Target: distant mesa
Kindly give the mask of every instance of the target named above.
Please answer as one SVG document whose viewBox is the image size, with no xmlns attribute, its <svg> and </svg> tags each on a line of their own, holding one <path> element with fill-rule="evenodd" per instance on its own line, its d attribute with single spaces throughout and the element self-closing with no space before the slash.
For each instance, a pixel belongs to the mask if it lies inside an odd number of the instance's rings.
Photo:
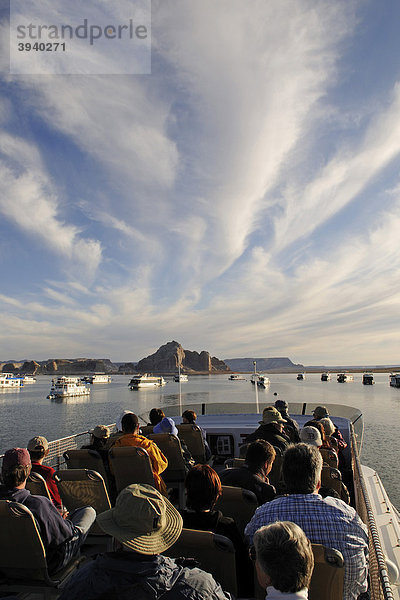
<svg viewBox="0 0 400 600">
<path fill-rule="evenodd" d="M 254 361 L 256 361 L 256 367 L 258 372 L 265 371 L 289 372 L 300 371 L 305 369 L 304 365 L 300 364 L 294 364 L 288 357 L 276 357 L 272 358 L 242 358 L 224 359 L 224 361 L 232 371 L 243 372 L 252 372 L 254 369 Z"/>
<path fill-rule="evenodd" d="M 195 351 L 185 350 L 177 341 L 172 341 L 163 345 L 153 354 L 139 361 L 136 367 L 137 371 L 141 373 L 148 372 L 167 373 L 176 373 L 180 366 L 182 373 L 188 374 L 201 373 L 230 373 L 230 368 L 222 360 L 211 356 L 209 352 L 203 350 L 200 353 Z"/>
<path fill-rule="evenodd" d="M 83 374 L 99 372 L 106 373 L 116 373 L 119 369 L 108 359 L 95 359 L 79 358 L 77 359 L 49 359 L 45 361 L 26 361 L 22 363 L 15 362 L 13 363 L 0 363 L 0 370 L 3 372 L 11 372 L 16 374 L 43 375 L 54 375 Z"/>
</svg>

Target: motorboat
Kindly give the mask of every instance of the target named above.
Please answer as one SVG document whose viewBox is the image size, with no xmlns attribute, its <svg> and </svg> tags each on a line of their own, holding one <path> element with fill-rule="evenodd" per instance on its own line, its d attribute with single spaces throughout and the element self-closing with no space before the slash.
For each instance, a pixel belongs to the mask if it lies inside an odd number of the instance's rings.
<svg viewBox="0 0 400 600">
<path fill-rule="evenodd" d="M 139 375 L 132 378 L 129 384 L 130 389 L 138 389 L 145 388 L 158 387 L 165 386 L 166 382 L 163 377 L 159 376 L 154 376 L 147 374 L 142 374 L 144 375 Z"/>
<path fill-rule="evenodd" d="M 178 365 L 178 374 L 174 376 L 174 381 L 180 383 L 184 382 L 188 382 L 188 377 L 187 375 L 182 373 L 180 365 Z"/>
<path fill-rule="evenodd" d="M 22 379 L 23 379 L 23 385 L 29 384 L 33 384 L 36 383 L 36 379 L 34 376 L 28 375 L 24 375 Z"/>
<path fill-rule="evenodd" d="M 90 394 L 90 388 L 86 385 L 77 377 L 61 376 L 56 379 L 52 379 L 52 384 L 49 395 L 47 397 L 48 399 L 63 398 L 78 396 L 84 396 Z"/>
<path fill-rule="evenodd" d="M 300 380 L 305 380 L 305 373 L 300 373 L 298 374 L 297 375 L 297 380 L 302 381 Z"/>
<path fill-rule="evenodd" d="M 18 388 L 23 386 L 24 385 L 23 378 L 21 377 L 16 376 L 15 374 L 5 372 L 0 374 L 0 388 L 10 389 L 13 388 Z"/>
<path fill-rule="evenodd" d="M 354 378 L 352 374 L 344 373 L 338 373 L 337 376 L 337 382 L 340 383 L 349 382 L 354 380 Z"/>
<path fill-rule="evenodd" d="M 375 382 L 373 376 L 373 374 L 368 372 L 364 372 L 362 378 L 362 383 L 365 385 L 373 385 Z"/>
<path fill-rule="evenodd" d="M 92 375 L 86 376 L 81 379 L 84 383 L 95 384 L 106 383 L 110 383 L 111 381 L 111 376 L 106 374 L 97 373 Z"/>
<path fill-rule="evenodd" d="M 239 374 L 231 374 L 228 379 L 231 381 L 240 381 L 245 380 L 245 377 L 243 375 Z"/>
<path fill-rule="evenodd" d="M 390 373 L 389 379 L 390 385 L 391 387 L 400 388 L 400 373 L 392 373 L 391 375 Z"/>
<path fill-rule="evenodd" d="M 260 387 L 265 388 L 270 385 L 270 380 L 267 376 L 260 374 L 258 376 L 257 385 Z"/>
<path fill-rule="evenodd" d="M 331 374 L 329 372 L 325 372 L 321 374 L 321 381 L 330 381 L 331 379 Z"/>
</svg>

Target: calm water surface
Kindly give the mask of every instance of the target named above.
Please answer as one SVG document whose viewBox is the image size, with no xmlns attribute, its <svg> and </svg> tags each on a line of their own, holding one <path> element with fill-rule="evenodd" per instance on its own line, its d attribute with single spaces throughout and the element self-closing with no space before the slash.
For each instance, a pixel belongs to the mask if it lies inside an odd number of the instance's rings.
<svg viewBox="0 0 400 600">
<path fill-rule="evenodd" d="M 98 423 L 113 423 L 122 410 L 129 409 L 139 414 L 148 412 L 152 407 L 178 404 L 179 384 L 169 380 L 166 386 L 149 390 L 131 391 L 128 387 L 130 376 L 115 376 L 111 384 L 92 385 L 90 397 L 74 398 L 61 401 L 51 401 L 46 398 L 51 386 L 51 377 L 38 377 L 37 383 L 18 390 L 0 390 L 0 453 L 12 446 L 26 446 L 29 437 L 41 434 L 51 440 L 89 429 Z M 378 471 L 393 503 L 400 508 L 400 491 L 398 481 L 398 461 L 400 457 L 397 444 L 397 437 L 400 430 L 400 390 L 389 387 L 389 375 L 385 374 L 375 374 L 375 386 L 364 386 L 361 382 L 361 374 L 354 374 L 354 382 L 338 384 L 333 373 L 331 382 L 320 382 L 320 374 L 306 374 L 306 381 L 296 381 L 296 374 L 270 374 L 271 384 L 268 389 L 259 391 L 260 406 L 274 403 L 275 398 L 272 393 L 277 392 L 281 398 L 289 402 L 334 403 L 357 407 L 363 412 L 365 428 L 362 462 Z M 189 378 L 189 382 L 181 385 L 183 405 L 213 402 L 254 402 L 254 388 L 249 381 L 229 382 L 226 375 L 214 376 L 198 376 Z"/>
</svg>

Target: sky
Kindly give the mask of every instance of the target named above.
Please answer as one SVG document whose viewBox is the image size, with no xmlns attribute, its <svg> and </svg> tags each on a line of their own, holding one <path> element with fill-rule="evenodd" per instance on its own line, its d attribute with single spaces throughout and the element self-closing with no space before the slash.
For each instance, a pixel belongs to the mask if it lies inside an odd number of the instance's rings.
<svg viewBox="0 0 400 600">
<path fill-rule="evenodd" d="M 321 0 L 153 0 L 151 23 L 151 74 L 91 75 L 17 75 L 10 73 L 6 10 L 1 25 L 0 162 L 0 359 L 44 359 L 56 357 L 105 357 L 115 361 L 136 361 L 146 356 L 168 341 L 177 340 L 187 350 L 208 351 L 217 358 L 286 356 L 301 364 L 399 364 L 400 274 L 400 2 Z M 114 71 L 127 60 L 126 45 L 107 58 Z M 115 15 L 133 4 L 132 0 L 113 0 Z"/>
</svg>

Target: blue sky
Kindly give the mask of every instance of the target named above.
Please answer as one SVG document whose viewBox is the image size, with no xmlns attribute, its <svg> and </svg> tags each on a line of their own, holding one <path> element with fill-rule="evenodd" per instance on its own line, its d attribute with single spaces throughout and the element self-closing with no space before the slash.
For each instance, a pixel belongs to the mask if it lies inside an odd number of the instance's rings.
<svg viewBox="0 0 400 600">
<path fill-rule="evenodd" d="M 138 360 L 173 338 L 187 349 L 206 350 L 221 358 L 248 356 L 285 356 L 304 364 L 390 364 L 399 362 L 400 264 L 400 4 L 394 0 L 376 1 L 260 0 L 152 0 L 152 75 L 10 75 L 8 63 L 3 63 L 0 102 L 0 255 L 2 279 L 0 290 L 0 359 L 103 356 L 116 361 Z M 7 23 L 2 24 L 3 56 L 7 54 Z M 115 15 L 128 0 L 114 0 Z M 116 52 L 110 60 L 123 60 Z"/>
</svg>

